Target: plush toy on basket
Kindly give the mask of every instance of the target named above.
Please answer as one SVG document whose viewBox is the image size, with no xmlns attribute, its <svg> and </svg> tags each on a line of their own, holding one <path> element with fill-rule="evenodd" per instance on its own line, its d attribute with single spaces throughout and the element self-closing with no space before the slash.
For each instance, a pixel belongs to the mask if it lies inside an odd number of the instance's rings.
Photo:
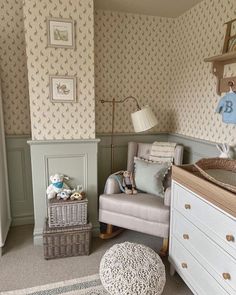
<svg viewBox="0 0 236 295">
<path fill-rule="evenodd" d="M 75 191 L 75 189 L 72 190 L 68 189 L 63 189 L 61 192 L 57 193 L 57 199 L 59 200 L 61 199 L 66 200 L 70 198 L 71 196 Z"/>
<path fill-rule="evenodd" d="M 48 187 L 46 192 L 49 200 L 55 198 L 55 197 L 59 200 L 61 199 L 65 201 L 69 199 L 74 200 L 82 200 L 85 198 L 85 194 L 83 191 L 83 186 L 78 184 L 77 189 L 71 189 L 65 182 L 65 180 L 69 180 L 69 177 L 67 177 L 62 174 L 57 173 L 57 174 L 51 176 L 50 179 L 51 183 Z"/>
<path fill-rule="evenodd" d="M 46 192 L 47 194 L 48 199 L 52 199 L 54 198 L 60 193 L 64 190 L 68 190 L 70 189 L 68 185 L 65 182 L 65 180 L 69 180 L 70 179 L 62 174 L 57 174 L 59 173 L 52 175 L 50 178 L 51 183 L 48 187 Z"/>
<path fill-rule="evenodd" d="M 85 194 L 86 193 L 82 192 L 75 191 L 70 197 L 71 200 L 79 200 L 80 201 L 84 199 L 85 198 Z"/>
</svg>

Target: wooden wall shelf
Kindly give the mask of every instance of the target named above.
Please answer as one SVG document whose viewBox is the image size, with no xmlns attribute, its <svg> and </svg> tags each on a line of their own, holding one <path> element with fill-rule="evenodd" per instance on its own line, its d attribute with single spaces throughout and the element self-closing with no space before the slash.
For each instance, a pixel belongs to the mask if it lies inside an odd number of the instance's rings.
<svg viewBox="0 0 236 295">
<path fill-rule="evenodd" d="M 204 59 L 205 62 L 225 62 L 225 63 L 229 61 L 231 64 L 231 60 L 235 60 L 236 63 L 236 51 L 232 51 L 234 52 L 231 52 L 219 55 Z"/>
<path fill-rule="evenodd" d="M 220 96 L 222 92 L 228 92 L 230 88 L 230 83 L 231 85 L 233 84 L 232 88 L 235 92 L 236 90 L 236 76 L 234 77 L 223 78 L 224 72 L 224 67 L 227 63 L 228 64 L 236 63 L 236 51 L 231 52 L 227 53 L 224 54 L 211 57 L 204 59 L 205 62 L 212 62 L 212 70 L 213 74 L 217 77 L 217 94 Z"/>
</svg>

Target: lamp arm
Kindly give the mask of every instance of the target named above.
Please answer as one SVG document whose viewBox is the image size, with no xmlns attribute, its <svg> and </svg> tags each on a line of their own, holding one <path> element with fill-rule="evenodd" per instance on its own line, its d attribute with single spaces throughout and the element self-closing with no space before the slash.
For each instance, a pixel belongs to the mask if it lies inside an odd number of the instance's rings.
<svg viewBox="0 0 236 295">
<path fill-rule="evenodd" d="M 136 98 L 132 96 L 129 96 L 125 98 L 122 100 L 116 102 L 118 102 L 123 103 L 128 100 L 131 99 L 135 101 L 137 106 L 138 110 L 141 110 L 140 106 L 137 99 Z"/>
<path fill-rule="evenodd" d="M 110 100 L 100 100 L 102 104 L 103 103 L 123 103 L 128 100 L 131 99 L 135 101 L 136 103 L 136 107 L 137 105 L 138 110 L 141 110 L 140 106 L 138 102 L 137 98 L 136 98 L 132 96 L 129 96 L 127 97 L 122 100 L 114 100 L 116 99 Z"/>
</svg>

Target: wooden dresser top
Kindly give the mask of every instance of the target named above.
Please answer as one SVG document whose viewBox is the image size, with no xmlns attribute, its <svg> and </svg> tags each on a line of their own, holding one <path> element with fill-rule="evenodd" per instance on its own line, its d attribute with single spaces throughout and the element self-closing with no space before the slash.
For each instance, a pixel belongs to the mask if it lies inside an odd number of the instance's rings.
<svg viewBox="0 0 236 295">
<path fill-rule="evenodd" d="M 172 179 L 182 185 L 194 192 L 200 196 L 231 215 L 236 218 L 236 194 L 235 194 L 220 187 L 203 178 L 199 173 L 197 169 L 192 165 L 187 165 L 177 166 L 173 165 L 172 172 Z"/>
</svg>

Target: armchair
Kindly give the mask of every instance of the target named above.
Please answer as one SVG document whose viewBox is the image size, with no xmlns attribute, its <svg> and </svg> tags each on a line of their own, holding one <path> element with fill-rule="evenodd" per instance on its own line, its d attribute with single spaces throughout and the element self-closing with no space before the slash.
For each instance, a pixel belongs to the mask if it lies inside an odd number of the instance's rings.
<svg viewBox="0 0 236 295">
<path fill-rule="evenodd" d="M 104 192 L 99 199 L 99 221 L 107 224 L 107 229 L 106 233 L 100 235 L 101 238 L 106 239 L 111 238 L 118 234 L 120 231 L 113 232 L 112 229 L 113 225 L 123 228 L 145 233 L 163 238 L 163 246 L 160 254 L 165 255 L 168 249 L 169 223 L 170 209 L 171 179 L 166 179 L 164 185 L 165 189 L 164 198 L 145 193 L 140 193 L 131 196 L 121 193 L 119 185 L 115 179 L 109 176 L 106 183 Z M 149 158 L 150 151 L 152 144 L 146 143 L 129 142 L 128 146 L 127 169 L 129 171 L 133 171 L 134 165 L 134 158 L 135 156 L 147 159 Z M 183 156 L 183 146 L 179 145 L 175 146 L 174 164 L 178 165 L 182 164 Z"/>
</svg>

